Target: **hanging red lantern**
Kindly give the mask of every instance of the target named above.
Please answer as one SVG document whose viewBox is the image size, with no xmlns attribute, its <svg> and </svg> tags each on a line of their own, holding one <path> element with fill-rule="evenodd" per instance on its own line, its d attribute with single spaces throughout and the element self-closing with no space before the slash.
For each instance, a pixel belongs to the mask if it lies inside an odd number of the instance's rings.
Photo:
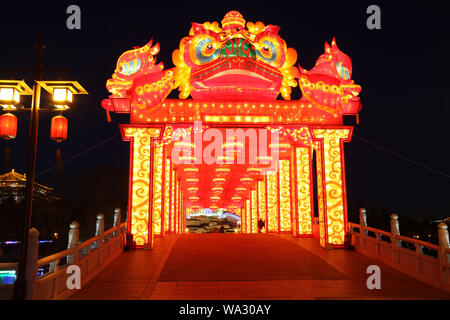
<svg viewBox="0 0 450 320">
<path fill-rule="evenodd" d="M 8 140 L 12 139 L 16 137 L 17 129 L 17 117 L 11 113 L 7 113 L 0 116 L 0 137 L 6 140 Z"/>
<path fill-rule="evenodd" d="M 50 135 L 51 139 L 56 141 L 57 142 L 61 142 L 67 139 L 68 124 L 68 120 L 65 117 L 61 116 L 56 116 L 52 118 L 51 123 L 51 130 Z"/>
</svg>

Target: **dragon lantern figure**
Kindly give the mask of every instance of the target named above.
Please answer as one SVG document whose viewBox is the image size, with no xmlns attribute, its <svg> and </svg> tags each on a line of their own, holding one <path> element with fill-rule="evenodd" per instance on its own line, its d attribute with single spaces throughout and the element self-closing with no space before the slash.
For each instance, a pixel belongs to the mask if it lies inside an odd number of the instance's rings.
<svg viewBox="0 0 450 320">
<path fill-rule="evenodd" d="M 331 113 L 336 114 L 341 110 L 345 113 L 352 113 L 359 111 L 360 105 L 360 100 L 358 96 L 362 88 L 358 85 L 354 84 L 354 80 L 350 80 L 352 72 L 352 63 L 350 58 L 337 47 L 335 39 L 333 39 L 331 45 L 325 42 L 325 53 L 320 56 L 315 65 L 309 72 L 299 66 L 300 72 L 299 85 L 303 94 L 303 98 L 311 102 L 318 108 Z"/>
<path fill-rule="evenodd" d="M 335 114 L 340 112 L 347 113 L 359 111 L 360 105 L 358 95 L 361 88 L 350 79 L 352 70 L 350 58 L 339 50 L 334 39 L 331 45 L 325 44 L 325 53 L 320 56 L 314 68 L 309 71 L 296 67 L 297 53 L 293 48 L 288 48 L 285 42 L 278 34 L 280 27 L 272 25 L 265 25 L 261 22 L 246 22 L 238 11 L 229 11 L 221 22 L 221 28 L 217 22 L 193 23 L 188 36 L 181 40 L 179 46 L 171 55 L 175 68 L 165 70 L 162 63 L 156 64 L 156 55 L 160 49 L 158 44 L 152 47 L 152 41 L 142 47 L 125 52 L 118 60 L 116 69 L 111 79 L 107 81 L 107 88 L 111 94 L 110 99 L 103 100 L 102 105 L 107 111 L 130 112 L 131 106 L 142 108 L 156 109 L 173 89 L 178 88 L 180 98 L 185 99 L 191 96 L 195 99 L 273 100 L 280 94 L 285 100 L 290 100 L 292 87 L 299 85 L 303 95 L 302 99 L 322 110 Z"/>
</svg>

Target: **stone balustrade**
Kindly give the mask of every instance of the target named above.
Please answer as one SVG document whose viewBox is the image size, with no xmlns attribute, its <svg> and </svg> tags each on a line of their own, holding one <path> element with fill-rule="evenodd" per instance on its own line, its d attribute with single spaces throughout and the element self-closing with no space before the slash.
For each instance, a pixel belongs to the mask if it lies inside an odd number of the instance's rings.
<svg viewBox="0 0 450 320">
<path fill-rule="evenodd" d="M 349 223 L 349 228 L 352 235 L 352 245 L 356 251 L 380 261 L 387 265 L 420 281 L 445 291 L 450 292 L 449 274 L 450 274 L 450 252 L 449 237 L 446 224 L 442 222 L 438 225 L 439 246 L 427 242 L 412 238 L 401 236 L 398 218 L 396 214 L 391 214 L 391 232 L 388 232 L 373 228 L 367 226 L 366 213 L 366 209 L 360 208 L 360 224 Z"/>
<path fill-rule="evenodd" d="M 30 230 L 28 254 L 29 254 L 26 279 L 27 279 L 26 299 L 46 300 L 53 299 L 64 299 L 74 294 L 77 290 L 70 290 L 67 286 L 66 282 L 70 274 L 67 274 L 67 268 L 71 265 L 76 265 L 80 268 L 81 274 L 81 285 L 83 286 L 98 274 L 112 261 L 122 252 L 125 242 L 126 226 L 126 222 L 121 224 L 120 209 L 116 209 L 114 213 L 114 226 L 110 229 L 104 232 L 104 217 L 102 213 L 97 216 L 95 236 L 79 244 L 79 224 L 75 221 L 70 224 L 70 228 L 68 236 L 68 245 L 67 249 L 43 258 L 37 259 L 38 248 L 39 244 L 38 238 L 39 234 L 35 228 Z M 12 299 L 13 295 L 13 284 L 0 284 L 0 300 L 8 299 Z M 17 263 L 0 263 L 0 270 L 9 270 L 17 272 L 18 268 Z M 38 274 L 38 270 L 44 271 Z"/>
</svg>

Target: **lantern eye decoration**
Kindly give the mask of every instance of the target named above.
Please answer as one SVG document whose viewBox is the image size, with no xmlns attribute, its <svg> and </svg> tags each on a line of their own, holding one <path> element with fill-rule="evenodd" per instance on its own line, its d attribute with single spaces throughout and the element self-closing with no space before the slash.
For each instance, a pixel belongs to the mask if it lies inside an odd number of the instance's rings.
<svg viewBox="0 0 450 320">
<path fill-rule="evenodd" d="M 189 48 L 191 61 L 192 61 L 197 65 L 201 65 L 210 62 L 214 60 L 219 57 L 221 43 L 217 41 L 216 37 L 212 35 L 208 34 L 201 34 L 197 36 L 192 40 L 194 45 Z"/>
<path fill-rule="evenodd" d="M 54 88 L 53 91 L 53 100 L 55 104 L 55 106 L 59 109 L 69 109 L 69 105 L 71 104 L 73 99 L 73 95 L 69 88 Z"/>
<path fill-rule="evenodd" d="M 12 139 L 16 137 L 17 129 L 17 117 L 11 113 L 7 113 L 0 116 L 0 137 L 6 140 L 8 140 Z"/>
<path fill-rule="evenodd" d="M 50 135 L 51 139 L 58 143 L 66 140 L 67 138 L 68 125 L 68 121 L 65 117 L 61 116 L 56 116 L 52 118 L 51 123 L 51 130 Z"/>
</svg>

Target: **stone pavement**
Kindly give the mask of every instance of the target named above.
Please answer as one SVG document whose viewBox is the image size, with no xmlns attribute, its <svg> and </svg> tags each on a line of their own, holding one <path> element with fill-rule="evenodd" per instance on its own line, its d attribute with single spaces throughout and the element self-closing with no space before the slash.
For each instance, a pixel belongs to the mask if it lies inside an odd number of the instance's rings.
<svg viewBox="0 0 450 320">
<path fill-rule="evenodd" d="M 352 251 L 342 250 L 326 250 L 320 247 L 317 239 L 295 238 L 289 235 L 253 234 L 187 234 L 178 236 L 172 235 L 156 239 L 154 250 L 138 250 L 124 253 L 120 256 L 98 276 L 70 299 L 89 300 L 101 299 L 106 300 L 146 299 L 159 300 L 207 300 L 308 299 L 450 299 L 450 295 L 412 279 L 372 259 Z M 366 286 L 366 267 L 375 263 L 381 267 L 381 290 L 369 290 Z"/>
</svg>

